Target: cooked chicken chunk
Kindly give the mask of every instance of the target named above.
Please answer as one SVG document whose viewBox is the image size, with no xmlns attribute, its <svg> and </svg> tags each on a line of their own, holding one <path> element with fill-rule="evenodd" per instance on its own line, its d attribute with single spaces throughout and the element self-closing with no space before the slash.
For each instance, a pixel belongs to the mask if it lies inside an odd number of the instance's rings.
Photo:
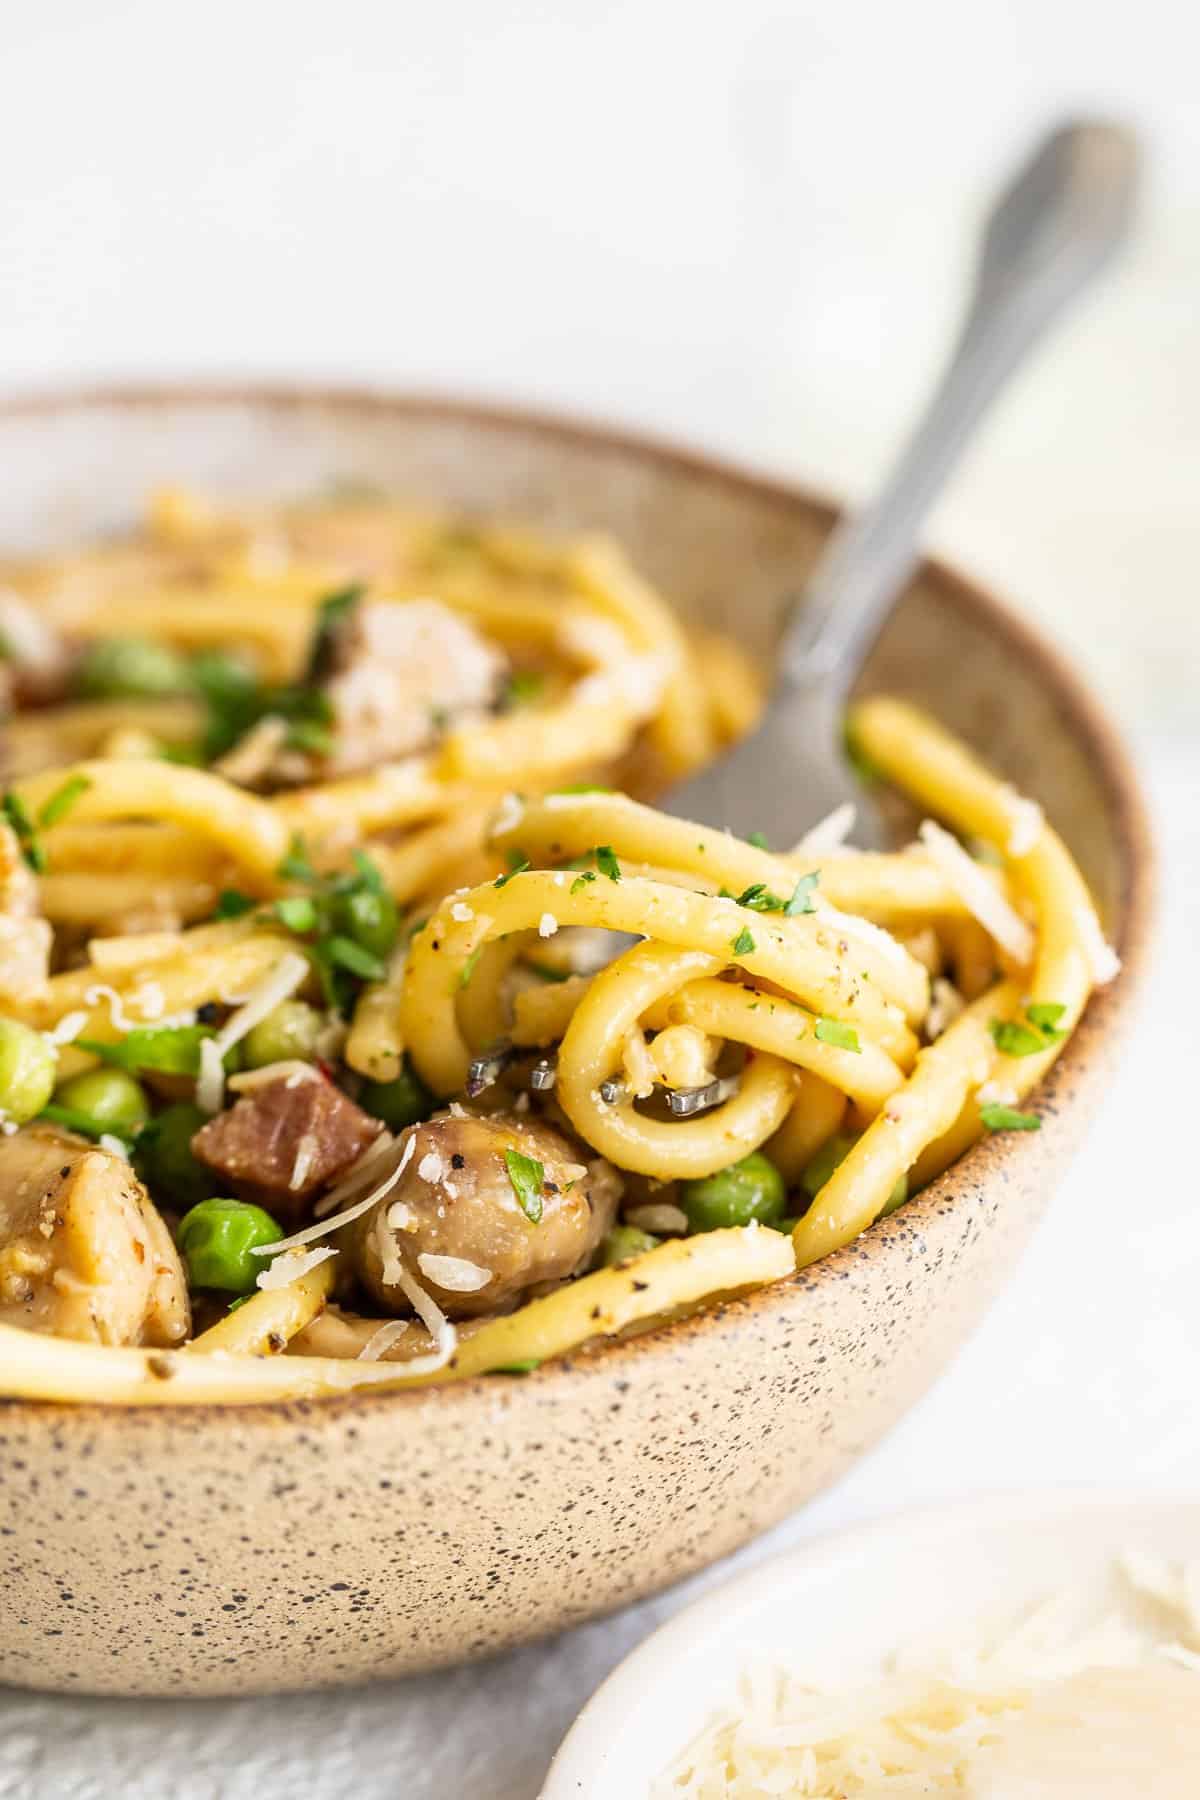
<svg viewBox="0 0 1200 1800">
<path fill-rule="evenodd" d="M 62 1132 L 34 1126 L 0 1139 L 0 1321 L 47 1333 L 111 1345 L 172 1345 L 185 1338 L 190 1326 L 185 1276 L 167 1227 L 125 1159 Z"/>
<path fill-rule="evenodd" d="M 404 1311 L 408 1302 L 394 1269 L 398 1260 L 452 1318 L 505 1310 L 528 1288 L 565 1279 L 583 1269 L 612 1222 L 620 1192 L 620 1177 L 601 1159 L 585 1165 L 562 1134 L 541 1123 L 505 1115 L 482 1118 L 447 1111 L 412 1129 L 414 1147 L 400 1183 L 374 1208 L 346 1228 L 348 1258 L 369 1290 L 391 1311 Z M 525 1163 L 510 1169 L 505 1151 L 541 1166 L 542 1178 L 527 1191 L 526 1207 L 542 1214 L 535 1222 L 523 1207 L 516 1187 L 531 1174 Z"/>
<path fill-rule="evenodd" d="M 348 1168 L 381 1130 L 380 1123 L 314 1070 L 308 1079 L 283 1074 L 248 1091 L 233 1107 L 214 1116 L 192 1139 L 193 1155 L 222 1178 L 237 1196 L 262 1203 L 287 1225 L 295 1223 L 305 1214 L 307 1200 Z"/>
<path fill-rule="evenodd" d="M 434 600 L 405 602 L 363 602 L 355 607 L 333 639 L 331 671 L 321 683 L 332 710 L 332 747 L 325 755 L 307 755 L 289 747 L 273 751 L 267 779 L 292 780 L 324 779 L 408 755 L 431 745 L 445 725 L 485 713 L 494 703 L 506 666 L 503 656 L 465 621 Z"/>
</svg>

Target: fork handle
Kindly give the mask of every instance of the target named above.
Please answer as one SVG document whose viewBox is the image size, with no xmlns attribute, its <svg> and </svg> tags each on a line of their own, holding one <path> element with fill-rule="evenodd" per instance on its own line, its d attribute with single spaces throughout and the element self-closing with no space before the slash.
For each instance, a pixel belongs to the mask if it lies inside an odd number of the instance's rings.
<svg viewBox="0 0 1200 1800">
<path fill-rule="evenodd" d="M 921 420 L 876 499 L 837 527 L 788 621 L 778 649 L 780 686 L 826 683 L 826 697 L 840 702 L 916 561 L 920 528 L 946 477 L 990 400 L 1048 327 L 1126 241 L 1133 218 L 1140 160 L 1137 140 L 1129 130 L 1110 122 L 1077 122 L 1054 131 L 996 202 L 986 226 L 970 304 L 955 350 Z"/>
</svg>

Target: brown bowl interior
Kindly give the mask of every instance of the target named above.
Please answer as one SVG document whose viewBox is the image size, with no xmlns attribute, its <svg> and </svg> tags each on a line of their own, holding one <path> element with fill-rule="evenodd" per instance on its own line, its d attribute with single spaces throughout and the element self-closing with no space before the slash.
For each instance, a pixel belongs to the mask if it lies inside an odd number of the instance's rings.
<svg viewBox="0 0 1200 1800">
<path fill-rule="evenodd" d="M 1042 639 L 967 581 L 933 562 L 923 567 L 874 649 L 863 682 L 925 704 L 1047 809 L 1080 861 L 1123 952 L 1126 971 L 1093 1005 L 1041 1096 L 1053 1131 L 985 1142 L 900 1214 L 803 1276 L 650 1336 L 551 1365 L 524 1381 L 478 1380 L 436 1394 L 366 1395 L 328 1402 L 157 1413 L 10 1405 L 0 1408 L 0 1578 L 10 1599 L 0 1631 L 0 1681 L 114 1692 L 240 1692 L 325 1684 L 449 1662 L 558 1628 L 663 1585 L 723 1553 L 829 1482 L 924 1390 L 983 1311 L 1023 1244 L 1101 1089 L 1143 960 L 1152 865 L 1145 815 L 1126 756 L 1098 707 Z M 823 501 L 699 456 L 585 426 L 425 399 L 317 392 L 175 390 L 52 397 L 0 407 L 0 552 L 52 546 L 128 525 L 146 491 L 168 478 L 228 496 L 285 497 L 352 476 L 407 495 L 556 526 L 613 530 L 687 618 L 731 629 L 768 663 L 782 603 L 801 581 L 834 514 Z M 52 1521 L 36 1496 L 55 1491 Z M 196 1551 L 214 1533 L 227 1550 Z"/>
</svg>

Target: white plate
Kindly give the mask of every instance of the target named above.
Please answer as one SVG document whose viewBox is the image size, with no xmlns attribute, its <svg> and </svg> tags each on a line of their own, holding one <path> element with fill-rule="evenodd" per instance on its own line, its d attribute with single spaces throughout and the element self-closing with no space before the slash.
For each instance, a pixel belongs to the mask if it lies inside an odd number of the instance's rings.
<svg viewBox="0 0 1200 1800">
<path fill-rule="evenodd" d="M 1177 1559 L 1200 1557 L 1200 1499 L 1174 1499 L 1137 1492 L 1051 1490 L 927 1509 L 825 1538 L 758 1567 L 687 1608 L 638 1647 L 600 1687 L 567 1735 L 549 1772 L 541 1800 L 636 1800 L 733 1692 L 738 1669 L 759 1657 L 813 1669 L 823 1681 L 853 1681 L 874 1672 L 891 1650 L 975 1640 L 988 1625 L 1006 1625 L 1033 1603 L 1065 1588 L 1102 1600 L 1111 1580 L 1113 1559 L 1126 1549 L 1143 1549 Z"/>
</svg>

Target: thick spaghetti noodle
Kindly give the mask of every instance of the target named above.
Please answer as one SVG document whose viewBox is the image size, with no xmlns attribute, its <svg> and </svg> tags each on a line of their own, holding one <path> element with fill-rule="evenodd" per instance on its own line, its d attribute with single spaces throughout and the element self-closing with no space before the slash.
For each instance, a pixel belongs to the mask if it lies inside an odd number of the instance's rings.
<svg viewBox="0 0 1200 1800">
<path fill-rule="evenodd" d="M 893 700 L 864 702 L 852 723 L 866 758 L 934 815 L 916 844 L 890 855 L 767 847 L 658 814 L 643 799 L 752 726 L 759 681 L 731 643 L 686 640 L 669 610 L 608 541 L 566 542 L 353 500 L 236 516 L 169 493 L 136 540 L 8 572 L 3 624 L 10 689 L 0 887 L 0 1393 L 27 1398 L 157 1404 L 271 1398 L 516 1371 L 769 1282 L 844 1246 L 989 1130 L 1036 1130 L 1041 1120 L 1021 1108 L 1113 962 L 1079 872 L 1041 814 L 921 715 Z"/>
</svg>

